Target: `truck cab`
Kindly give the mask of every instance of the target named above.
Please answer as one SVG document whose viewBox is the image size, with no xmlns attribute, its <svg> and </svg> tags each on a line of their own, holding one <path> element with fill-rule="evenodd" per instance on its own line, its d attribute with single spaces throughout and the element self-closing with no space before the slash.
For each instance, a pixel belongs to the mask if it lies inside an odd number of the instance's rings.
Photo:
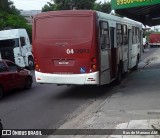
<svg viewBox="0 0 160 138">
<path fill-rule="evenodd" d="M 8 30 L 4 30 L 0 31 L 0 58 L 2 59 L 6 59 L 10 60 L 15 63 L 21 67 L 28 67 L 29 69 L 33 69 L 34 65 L 34 63 L 32 51 L 32 46 L 31 46 L 29 38 L 27 33 L 25 29 L 12 29 Z"/>
</svg>

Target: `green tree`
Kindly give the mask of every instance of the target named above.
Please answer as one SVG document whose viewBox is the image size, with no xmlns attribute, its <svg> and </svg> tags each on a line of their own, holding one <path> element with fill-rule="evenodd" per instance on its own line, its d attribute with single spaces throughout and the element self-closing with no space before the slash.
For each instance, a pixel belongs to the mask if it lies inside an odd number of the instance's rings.
<svg viewBox="0 0 160 138">
<path fill-rule="evenodd" d="M 70 10 L 71 9 L 70 4 L 71 6 L 71 0 L 53 0 L 56 6 L 56 10 Z"/>
<path fill-rule="evenodd" d="M 94 6 L 94 8 L 93 9 L 97 11 L 101 11 L 101 7 L 102 3 L 100 1 L 99 3 L 95 3 Z"/>
<path fill-rule="evenodd" d="M 28 25 L 26 19 L 22 16 L 20 15 L 20 11 L 16 9 L 13 2 L 12 1 L 4 0 L 0 0 L 0 30 L 14 28 L 12 29 L 17 28 L 24 28 L 26 29 L 28 33 L 30 38 L 31 38 L 32 31 L 31 29 L 31 25 Z"/>
<path fill-rule="evenodd" d="M 76 7 L 78 9 L 88 9 L 89 10 L 94 8 L 94 5 L 96 0 L 85 0 L 87 1 L 83 0 L 74 0 L 70 1 L 70 6 L 72 7 Z"/>
<path fill-rule="evenodd" d="M 26 21 L 23 16 L 14 14 L 10 14 L 5 12 L 0 12 L 0 30 L 6 29 L 11 28 L 9 29 L 20 28 L 25 28 L 27 31 L 31 39 L 31 32 L 32 34 L 31 25 L 28 25 L 26 22 Z"/>
<path fill-rule="evenodd" d="M 9 9 L 9 4 L 8 0 L 0 0 L 0 11 L 8 11 Z"/>
<path fill-rule="evenodd" d="M 94 5 L 96 0 L 86 0 L 88 1 L 82 0 L 51 0 L 51 2 L 48 2 L 42 9 L 42 11 L 47 11 L 62 10 L 70 10 L 74 8 L 79 9 L 87 9 L 89 10 L 94 8 Z M 53 2 L 55 3 L 50 3 Z"/>
<path fill-rule="evenodd" d="M 103 2 L 105 3 L 98 2 L 100 3 L 95 3 L 94 8 L 94 10 L 100 11 L 106 13 L 111 13 L 111 2 Z"/>
<path fill-rule="evenodd" d="M 103 4 L 102 5 L 101 11 L 105 13 L 110 13 L 111 11 L 111 3 L 110 2 L 106 2 Z"/>
<path fill-rule="evenodd" d="M 20 14 L 20 11 L 19 10 L 14 7 L 16 6 L 14 6 L 12 1 L 4 0 L 0 0 L 0 11 L 4 11 L 8 13 L 19 14 Z"/>
<path fill-rule="evenodd" d="M 48 3 L 43 6 L 45 7 L 42 7 L 42 12 L 53 11 L 55 11 L 57 9 L 56 4 L 50 2 L 46 2 Z"/>
</svg>

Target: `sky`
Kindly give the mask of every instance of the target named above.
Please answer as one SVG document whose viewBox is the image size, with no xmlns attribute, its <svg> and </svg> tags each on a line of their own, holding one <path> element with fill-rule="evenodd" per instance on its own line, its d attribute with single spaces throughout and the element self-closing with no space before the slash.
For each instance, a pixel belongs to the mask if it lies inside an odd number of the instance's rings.
<svg viewBox="0 0 160 138">
<path fill-rule="evenodd" d="M 18 9 L 25 10 L 41 10 L 44 5 L 48 3 L 46 2 L 50 2 L 50 0 L 10 0 L 14 2 L 14 6 Z M 103 0 L 98 0 L 95 2 L 101 2 L 99 1 L 104 2 L 104 0 Z"/>
</svg>

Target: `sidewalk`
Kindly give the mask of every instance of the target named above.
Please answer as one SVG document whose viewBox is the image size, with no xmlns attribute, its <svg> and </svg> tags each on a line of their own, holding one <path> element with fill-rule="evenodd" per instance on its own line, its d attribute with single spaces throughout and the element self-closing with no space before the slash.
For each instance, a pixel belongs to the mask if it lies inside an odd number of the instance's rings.
<svg viewBox="0 0 160 138">
<path fill-rule="evenodd" d="M 160 63 L 159 56 L 155 63 L 159 65 L 154 69 L 148 70 L 140 70 L 136 72 L 131 72 L 125 80 L 121 84 L 113 89 L 114 93 L 112 95 L 102 102 L 98 101 L 95 102 L 84 111 L 80 115 L 73 119 L 68 121 L 58 129 L 100 129 L 98 130 L 107 129 L 112 129 L 116 130 L 123 129 L 127 129 L 118 133 L 121 134 L 114 135 L 114 133 L 110 135 L 78 135 L 78 131 L 76 135 L 52 135 L 47 138 L 160 138 L 159 132 L 160 130 Z M 144 134 L 148 134 L 152 132 L 148 132 L 149 128 L 153 130 L 152 134 L 154 133 L 155 135 L 141 135 Z M 146 66 L 146 61 L 142 61 L 140 64 L 140 67 Z M 140 135 L 128 135 L 132 132 Z M 138 131 L 134 132 L 134 129 L 139 129 Z M 129 133 L 127 135 L 123 133 Z M 152 59 L 152 55 L 150 58 Z M 159 131 L 156 130 L 159 129 Z"/>
</svg>

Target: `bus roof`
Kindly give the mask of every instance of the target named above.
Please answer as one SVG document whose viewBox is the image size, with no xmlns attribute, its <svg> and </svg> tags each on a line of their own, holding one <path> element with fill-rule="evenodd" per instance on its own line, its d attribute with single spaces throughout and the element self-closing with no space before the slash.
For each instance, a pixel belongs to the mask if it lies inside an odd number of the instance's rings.
<svg viewBox="0 0 160 138">
<path fill-rule="evenodd" d="M 92 13 L 96 11 L 88 10 L 63 10 L 59 11 L 55 11 L 43 12 L 35 15 L 34 18 L 38 18 L 48 16 L 46 17 L 51 16 L 56 15 L 54 16 L 58 15 L 56 16 L 61 15 L 63 14 L 64 15 L 74 15 L 72 14 L 79 15 L 77 14 L 81 15 L 85 14 L 83 13 L 90 15 L 94 14 Z"/>
<path fill-rule="evenodd" d="M 142 29 L 142 23 L 138 22 L 128 18 L 124 17 L 122 17 L 124 18 L 113 15 L 104 13 L 97 11 L 97 13 L 99 17 L 99 18 L 109 20 L 115 21 L 123 24 L 124 23 L 130 25 L 140 26 L 139 27 L 141 26 Z"/>
</svg>

